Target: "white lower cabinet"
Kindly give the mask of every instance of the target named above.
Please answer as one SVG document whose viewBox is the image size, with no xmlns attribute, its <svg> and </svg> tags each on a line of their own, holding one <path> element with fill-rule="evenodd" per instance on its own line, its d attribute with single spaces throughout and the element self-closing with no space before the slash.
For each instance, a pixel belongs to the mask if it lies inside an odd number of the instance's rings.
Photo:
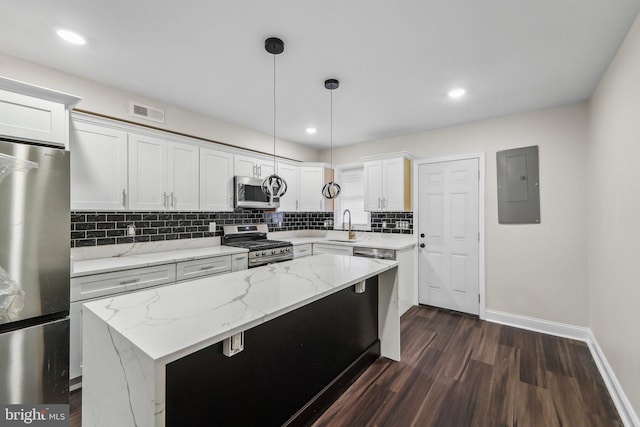
<svg viewBox="0 0 640 427">
<path fill-rule="evenodd" d="M 79 387 L 82 373 L 82 314 L 83 304 L 113 295 L 127 293 L 152 287 L 165 285 L 220 274 L 241 270 L 248 268 L 248 256 L 246 252 L 240 254 L 216 256 L 207 258 L 140 268 L 84 276 L 71 279 L 70 330 L 70 380 L 72 389 Z"/>
<path fill-rule="evenodd" d="M 91 275 L 73 278 L 71 280 L 71 302 L 79 301 L 121 293 L 134 291 L 139 289 L 176 282 L 176 273 L 175 264 L 167 264 L 156 266 L 132 269 L 121 271 Z"/>
<path fill-rule="evenodd" d="M 248 255 L 247 253 L 244 253 L 240 254 L 232 255 L 232 271 L 239 271 L 248 269 Z"/>
<path fill-rule="evenodd" d="M 183 281 L 208 276 L 230 272 L 232 268 L 231 255 L 218 257 L 194 260 L 177 263 L 176 267 L 177 271 L 177 281 Z"/>
<path fill-rule="evenodd" d="M 313 243 L 313 255 L 322 254 L 329 254 L 346 255 L 353 256 L 353 247 L 349 246 L 337 245 L 328 244 L 324 243 Z"/>
<path fill-rule="evenodd" d="M 293 255 L 294 259 L 312 255 L 313 254 L 312 245 L 311 243 L 307 244 L 295 245 L 293 247 Z"/>
</svg>

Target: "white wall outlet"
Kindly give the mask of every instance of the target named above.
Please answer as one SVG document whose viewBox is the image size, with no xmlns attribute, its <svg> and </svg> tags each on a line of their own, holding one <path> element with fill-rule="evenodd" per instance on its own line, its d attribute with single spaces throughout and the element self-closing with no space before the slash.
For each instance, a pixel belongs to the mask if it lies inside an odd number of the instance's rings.
<svg viewBox="0 0 640 427">
<path fill-rule="evenodd" d="M 130 236 L 136 236 L 136 229 L 135 224 L 129 224 L 127 227 L 127 235 Z"/>
<path fill-rule="evenodd" d="M 209 222 L 209 232 L 215 232 L 216 230 L 216 222 Z"/>
</svg>

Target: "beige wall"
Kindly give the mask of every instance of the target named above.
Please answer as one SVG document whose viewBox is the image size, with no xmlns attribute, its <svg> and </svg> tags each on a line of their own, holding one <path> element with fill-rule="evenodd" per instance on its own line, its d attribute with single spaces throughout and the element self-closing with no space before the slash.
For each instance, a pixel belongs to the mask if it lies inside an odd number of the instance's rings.
<svg viewBox="0 0 640 427">
<path fill-rule="evenodd" d="M 486 153 L 486 206 L 485 219 L 486 253 L 486 302 L 489 309 L 582 326 L 587 326 L 586 236 L 587 232 L 586 199 L 586 174 L 587 105 L 583 103 L 564 107 L 516 115 L 460 126 L 334 149 L 335 164 L 352 162 L 360 156 L 407 150 L 419 159 L 480 152 Z M 496 151 L 538 144 L 540 160 L 541 225 L 498 225 L 497 216 Z M 322 153 L 327 161 L 328 152 Z"/>
<path fill-rule="evenodd" d="M 42 66 L 10 56 L 0 54 L 0 76 L 6 77 L 72 94 L 82 98 L 77 108 L 114 117 L 200 137 L 271 154 L 273 149 L 273 141 L 272 136 L 253 131 L 151 99 L 64 73 L 60 71 Z M 277 155 L 301 161 L 316 161 L 319 154 L 318 150 L 288 141 L 277 140 Z M 129 115 L 129 101 L 134 101 L 165 110 L 166 122 L 162 124 L 137 119 Z"/>
<path fill-rule="evenodd" d="M 640 275 L 635 267 L 640 258 L 640 129 L 640 18 L 637 18 L 628 35 L 599 85 L 590 103 L 590 119 L 588 153 L 589 161 L 589 231 L 588 252 L 589 266 L 590 326 L 636 413 L 640 415 Z"/>
</svg>

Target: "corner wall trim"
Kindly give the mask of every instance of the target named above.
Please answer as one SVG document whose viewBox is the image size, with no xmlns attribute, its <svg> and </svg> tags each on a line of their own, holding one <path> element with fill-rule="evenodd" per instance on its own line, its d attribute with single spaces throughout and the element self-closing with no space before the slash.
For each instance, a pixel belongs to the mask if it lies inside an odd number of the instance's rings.
<svg viewBox="0 0 640 427">
<path fill-rule="evenodd" d="M 598 369 L 605 383 L 620 417 L 625 427 L 640 427 L 640 422 L 617 378 L 590 328 L 567 324 L 487 309 L 486 314 L 486 321 L 552 335 L 586 342 Z"/>
<path fill-rule="evenodd" d="M 612 398 L 624 425 L 628 427 L 640 427 L 640 420 L 632 407 L 613 370 L 609 364 L 603 352 L 591 330 L 589 330 L 590 339 L 587 342 L 592 355 Z"/>
</svg>

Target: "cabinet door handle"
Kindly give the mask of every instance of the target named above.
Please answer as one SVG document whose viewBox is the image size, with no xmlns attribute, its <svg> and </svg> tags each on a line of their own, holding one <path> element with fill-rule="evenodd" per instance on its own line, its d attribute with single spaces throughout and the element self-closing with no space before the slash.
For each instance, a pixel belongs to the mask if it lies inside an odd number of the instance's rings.
<svg viewBox="0 0 640 427">
<path fill-rule="evenodd" d="M 122 202 L 123 208 L 126 208 L 126 189 L 123 189 L 122 192 Z"/>
<path fill-rule="evenodd" d="M 175 207 L 175 199 L 174 192 L 171 192 L 170 197 L 170 201 L 171 199 L 170 205 L 171 207 Z"/>
<path fill-rule="evenodd" d="M 381 199 L 383 200 L 383 206 L 381 207 L 386 208 L 387 206 L 387 202 L 386 198 Z"/>
<path fill-rule="evenodd" d="M 162 205 L 165 207 L 167 207 L 167 193 L 165 192 L 163 192 L 162 201 Z"/>
<path fill-rule="evenodd" d="M 298 200 L 295 201 L 295 207 L 297 211 L 298 208 Z"/>
<path fill-rule="evenodd" d="M 378 202 L 377 204 L 378 208 L 381 208 L 381 200 L 382 199 L 378 198 Z"/>
<path fill-rule="evenodd" d="M 262 165 L 258 165 L 258 177 L 259 179 L 262 175 L 261 169 Z"/>
</svg>

